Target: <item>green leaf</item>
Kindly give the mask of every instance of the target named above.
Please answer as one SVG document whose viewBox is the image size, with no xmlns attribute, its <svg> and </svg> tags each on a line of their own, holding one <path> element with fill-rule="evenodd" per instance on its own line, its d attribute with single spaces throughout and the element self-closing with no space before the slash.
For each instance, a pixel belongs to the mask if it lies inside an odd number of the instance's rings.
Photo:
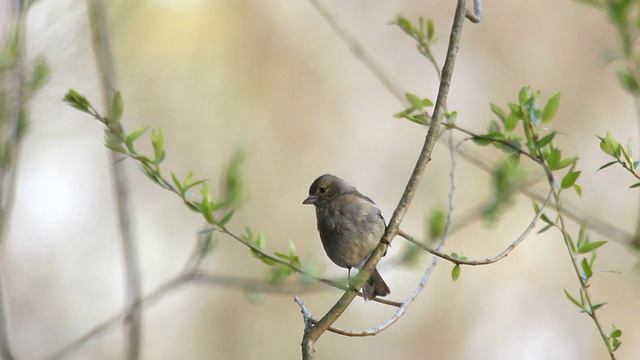
<svg viewBox="0 0 640 360">
<path fill-rule="evenodd" d="M 154 162 L 159 164 L 164 160 L 165 154 L 165 137 L 164 132 L 161 128 L 158 131 L 152 130 L 152 144 L 154 149 L 154 153 L 155 157 Z"/>
<path fill-rule="evenodd" d="M 518 120 L 511 112 L 509 115 L 508 114 L 504 120 L 504 123 L 505 131 L 513 131 L 517 125 L 518 121 Z"/>
<path fill-rule="evenodd" d="M 145 163 L 139 163 L 139 166 L 142 172 L 151 180 L 156 184 L 160 184 L 160 182 L 157 174 L 154 169 L 153 169 L 148 165 Z"/>
<path fill-rule="evenodd" d="M 576 193 L 580 198 L 582 195 L 582 189 L 580 185 L 576 184 L 575 185 L 574 183 L 573 188 L 576 192 Z"/>
<path fill-rule="evenodd" d="M 524 113 L 524 108 L 517 104 L 509 103 L 508 105 L 510 109 L 512 115 L 516 117 L 517 119 L 524 120 L 525 116 L 524 118 L 525 111 Z"/>
<path fill-rule="evenodd" d="M 29 87 L 29 91 L 33 93 L 41 88 L 47 81 L 50 77 L 51 71 L 50 67 L 47 62 L 45 57 L 39 55 L 35 60 L 32 72 L 26 82 L 25 85 Z"/>
<path fill-rule="evenodd" d="M 561 182 L 561 187 L 562 189 L 566 189 L 572 187 L 575 183 L 581 172 L 582 171 L 569 171 L 563 178 Z"/>
<path fill-rule="evenodd" d="M 530 86 L 525 86 L 521 88 L 519 92 L 518 97 L 519 104 L 524 105 L 529 98 L 529 94 Z"/>
<path fill-rule="evenodd" d="M 290 259 L 289 255 L 283 254 L 284 253 L 274 252 L 274 255 L 279 258 L 283 260 L 289 261 Z"/>
<path fill-rule="evenodd" d="M 208 182 L 204 182 L 201 188 L 201 194 L 204 202 L 211 203 L 212 199 Z"/>
<path fill-rule="evenodd" d="M 111 112 L 110 116 L 115 123 L 119 122 L 122 117 L 123 113 L 123 108 L 124 106 L 122 97 L 120 92 L 116 91 L 114 95 L 111 107 Z"/>
<path fill-rule="evenodd" d="M 547 223 L 547 224 L 552 226 L 555 225 L 548 217 L 547 215 L 543 213 L 540 218 L 543 222 Z"/>
<path fill-rule="evenodd" d="M 634 156 L 633 153 L 633 143 L 630 138 L 627 142 L 626 150 L 625 153 L 625 157 L 629 163 L 629 166 L 632 171 L 636 171 L 635 170 L 638 164 L 638 162 L 632 160 Z"/>
<path fill-rule="evenodd" d="M 434 105 L 434 104 L 430 99 L 426 98 L 424 98 L 423 100 L 422 98 L 422 103 L 423 107 L 433 107 Z"/>
<path fill-rule="evenodd" d="M 583 246 L 585 244 L 589 242 L 585 220 L 580 225 L 580 229 L 579 231 L 577 247 L 579 248 Z"/>
<path fill-rule="evenodd" d="M 219 226 L 225 226 L 231 219 L 234 214 L 234 210 L 232 210 L 226 214 L 218 223 Z"/>
<path fill-rule="evenodd" d="M 289 239 L 288 244 L 289 255 L 292 257 L 296 255 L 296 250 L 294 242 L 291 239 L 290 241 Z"/>
<path fill-rule="evenodd" d="M 505 121 L 506 115 L 503 109 L 501 108 L 497 105 L 493 103 L 491 103 L 490 106 L 492 112 L 503 122 Z"/>
<path fill-rule="evenodd" d="M 63 101 L 74 108 L 81 111 L 86 113 L 90 113 L 89 109 L 90 107 L 90 103 L 85 97 L 74 90 L 69 90 L 67 94 L 64 96 Z"/>
<path fill-rule="evenodd" d="M 634 162 L 630 155 L 628 154 L 626 150 L 622 149 L 622 147 L 620 147 L 620 151 L 625 159 L 632 172 L 634 169 Z"/>
<path fill-rule="evenodd" d="M 620 346 L 621 345 L 621 341 L 619 339 L 615 338 L 613 338 L 611 342 L 612 351 L 616 351 Z"/>
<path fill-rule="evenodd" d="M 618 338 L 622 336 L 622 331 L 613 325 L 613 329 L 609 335 L 610 337 L 614 338 Z"/>
<path fill-rule="evenodd" d="M 212 203 L 205 200 L 204 200 L 200 202 L 200 209 L 203 216 L 208 223 L 214 225 L 216 224 L 216 222 L 213 215 L 213 210 L 211 206 Z"/>
<path fill-rule="evenodd" d="M 271 266 L 278 264 L 273 260 L 265 256 L 259 251 L 264 251 L 266 243 L 266 239 L 263 233 L 259 232 L 257 237 L 250 243 L 254 248 L 250 248 L 250 253 L 256 258 L 260 259 L 264 264 Z"/>
<path fill-rule="evenodd" d="M 637 93 L 639 89 L 638 83 L 636 79 L 632 76 L 626 70 L 622 70 L 617 72 L 617 76 L 620 83 L 625 90 L 631 93 Z"/>
<path fill-rule="evenodd" d="M 115 142 L 110 141 L 108 137 L 105 136 L 105 146 L 110 149 L 114 151 L 122 154 L 127 155 L 128 153 L 124 147 L 120 144 Z"/>
<path fill-rule="evenodd" d="M 551 132 L 551 133 L 545 136 L 539 140 L 537 142 L 538 148 L 542 148 L 551 142 L 554 138 L 556 134 L 556 132 Z"/>
<path fill-rule="evenodd" d="M 566 289 L 563 289 L 564 292 L 567 298 L 575 305 L 582 310 L 584 310 L 584 305 L 579 302 L 572 296 L 570 295 Z"/>
<path fill-rule="evenodd" d="M 409 20 L 401 16 L 398 16 L 396 20 L 396 24 L 406 33 L 410 35 L 414 33 L 413 27 Z"/>
<path fill-rule="evenodd" d="M 576 251 L 576 246 L 574 241 L 572 237 L 567 233 L 567 240 L 570 246 L 572 253 L 575 253 Z"/>
<path fill-rule="evenodd" d="M 558 110 L 560 102 L 560 98 L 561 92 L 554 92 L 550 97 L 542 112 L 542 123 L 546 123 L 550 121 L 550 120 L 554 118 Z"/>
<path fill-rule="evenodd" d="M 460 276 L 461 270 L 461 268 L 459 264 L 456 264 L 452 269 L 451 273 L 451 277 L 453 281 L 457 281 Z"/>
<path fill-rule="evenodd" d="M 556 166 L 553 170 L 558 170 L 562 169 L 571 165 L 573 165 L 577 162 L 578 158 L 579 157 L 572 157 L 570 158 L 562 159 Z"/>
<path fill-rule="evenodd" d="M 431 41 L 433 39 L 435 32 L 435 27 L 433 22 L 430 18 L 427 22 L 427 40 Z"/>
<path fill-rule="evenodd" d="M 491 141 L 487 139 L 478 137 L 473 137 L 471 140 L 476 144 L 480 146 L 486 146 L 491 144 Z"/>
<path fill-rule="evenodd" d="M 223 173 L 222 192 L 222 207 L 232 207 L 238 205 L 243 200 L 245 188 L 242 175 L 243 166 L 246 155 L 244 148 L 239 148 L 234 154 L 227 165 Z"/>
<path fill-rule="evenodd" d="M 600 145 L 601 150 L 607 154 L 617 159 L 621 158 L 620 157 L 620 152 L 621 146 L 617 140 L 608 132 L 607 132 L 605 137 L 596 136 L 601 140 Z"/>
<path fill-rule="evenodd" d="M 603 169 L 607 168 L 619 162 L 617 161 L 612 161 L 608 163 L 607 163 L 600 167 L 597 171 L 599 171 Z"/>
<path fill-rule="evenodd" d="M 604 303 L 599 303 L 592 306 L 591 309 L 591 313 L 595 312 L 597 310 L 607 304 L 607 302 L 602 302 Z"/>
<path fill-rule="evenodd" d="M 443 210 L 438 208 L 434 208 L 431 212 L 429 216 L 428 223 L 429 235 L 432 240 L 440 238 L 443 234 L 446 223 L 446 216 Z"/>
<path fill-rule="evenodd" d="M 588 262 L 586 258 L 583 258 L 581 262 L 581 266 L 583 271 L 582 277 L 583 275 L 584 280 L 588 280 L 592 277 L 593 273 L 591 267 Z"/>
<path fill-rule="evenodd" d="M 545 232 L 551 228 L 552 226 L 553 225 L 549 224 L 545 226 L 536 233 L 539 234 L 540 234 Z"/>
<path fill-rule="evenodd" d="M 636 183 L 630 186 L 630 188 L 636 188 L 640 186 L 640 182 L 639 182 L 637 183 Z"/>
<path fill-rule="evenodd" d="M 602 246 L 608 242 L 606 241 L 593 241 L 595 242 L 590 242 L 586 243 L 579 247 L 578 246 L 577 253 L 579 254 L 583 254 L 591 252 Z"/>
<path fill-rule="evenodd" d="M 174 184 L 179 191 L 182 196 L 186 195 L 185 194 L 185 190 L 184 192 L 183 186 L 180 181 L 178 177 L 172 172 L 171 173 L 172 180 Z"/>
<path fill-rule="evenodd" d="M 422 99 L 420 99 L 417 95 L 410 93 L 406 93 L 405 95 L 410 104 L 416 109 L 421 110 L 425 107 L 424 106 Z"/>
<path fill-rule="evenodd" d="M 127 141 L 131 141 L 132 142 L 136 140 L 144 134 L 148 129 L 148 127 L 142 127 L 144 128 L 140 128 L 133 131 L 127 136 Z"/>
</svg>

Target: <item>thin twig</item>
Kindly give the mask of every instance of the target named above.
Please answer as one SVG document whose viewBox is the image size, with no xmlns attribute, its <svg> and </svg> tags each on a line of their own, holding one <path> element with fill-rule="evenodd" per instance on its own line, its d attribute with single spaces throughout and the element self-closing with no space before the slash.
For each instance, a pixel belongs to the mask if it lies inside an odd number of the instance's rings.
<svg viewBox="0 0 640 360">
<path fill-rule="evenodd" d="M 465 0 L 459 0 L 456 9 L 445 63 L 443 69 L 443 74 L 429 130 L 414 169 L 399 203 L 390 220 L 384 235 L 379 245 L 373 252 L 358 275 L 354 284 L 355 289 L 367 279 L 381 258 L 397 232 L 398 228 L 406 213 L 426 167 L 431 158 L 430 156 L 440 131 L 440 123 L 446 107 L 446 103 L 459 43 L 465 12 Z M 303 359 L 313 359 L 315 351 L 315 343 L 320 337 L 346 309 L 355 297 L 355 291 L 350 290 L 345 293 L 331 309 L 310 329 L 306 329 L 302 342 L 302 349 Z"/>
<path fill-rule="evenodd" d="M 125 318 L 125 325 L 128 329 L 126 337 L 127 349 L 127 358 L 131 360 L 139 358 L 142 326 L 141 318 L 142 314 L 141 303 L 141 283 L 136 242 L 133 234 L 132 217 L 129 204 L 128 185 L 127 176 L 122 164 L 117 164 L 118 156 L 115 151 L 109 151 L 110 159 L 112 164 L 111 169 L 117 206 L 117 214 L 123 250 L 126 277 L 125 286 L 126 307 L 131 309 Z M 102 0 L 87 0 L 87 7 L 90 23 L 90 29 L 93 40 L 92 44 L 100 76 L 104 101 L 110 117 L 112 109 L 113 95 L 117 88 L 116 84 L 117 80 L 114 62 L 111 50 L 108 26 L 105 7 Z"/>
<path fill-rule="evenodd" d="M 51 355 L 41 358 L 44 360 L 56 360 L 63 359 L 79 348 L 93 338 L 106 332 L 106 331 L 114 328 L 122 322 L 134 308 L 138 304 L 132 304 L 106 320 L 97 325 L 89 331 L 62 348 Z M 176 289 L 188 283 L 192 275 L 188 273 L 182 273 L 162 284 L 141 299 L 140 303 L 146 307 L 151 305 Z"/>
<path fill-rule="evenodd" d="M 571 247 L 571 241 L 565 225 L 564 219 L 560 210 L 561 204 L 559 193 L 556 191 L 554 194 L 555 203 L 558 210 L 560 225 L 562 226 L 558 229 L 561 231 L 566 248 L 571 259 L 572 266 L 579 282 L 584 299 L 589 311 L 586 312 L 593 321 L 610 356 L 611 360 L 615 360 L 616 357 L 611 347 L 607 336 L 602 327 L 594 309 L 593 308 L 593 304 L 588 289 L 588 285 L 579 268 L 578 261 Z"/>
<path fill-rule="evenodd" d="M 465 13 L 466 18 L 472 22 L 473 23 L 479 23 L 482 19 L 483 15 L 482 14 L 482 0 L 473 0 L 473 3 L 474 7 L 472 12 L 468 10 L 466 10 L 466 15 Z"/>
<path fill-rule="evenodd" d="M 218 286 L 241 289 L 248 292 L 277 294 L 282 295 L 289 295 L 303 293 L 311 293 L 324 291 L 328 288 L 316 282 L 312 283 L 304 283 L 277 285 L 261 279 L 249 279 L 204 273 L 205 272 L 197 271 L 192 275 L 192 280 L 199 283 Z"/>
<path fill-rule="evenodd" d="M 0 90 L 7 92 L 7 108 L 0 111 L 6 111 L 7 118 L 6 122 L 7 126 L 6 134 L 2 134 L 2 146 L 10 157 L 0 173 L 0 249 L 5 245 L 15 197 L 16 178 L 21 141 L 20 130 L 21 120 L 24 115 L 25 100 L 26 58 L 25 33 L 27 29 L 27 19 L 26 15 L 27 5 L 21 1 L 14 0 L 10 6 L 12 11 L 10 36 L 15 36 L 15 39 L 9 39 L 6 46 L 15 46 L 15 58 L 13 68 L 9 70 L 8 83 L 5 89 Z M 15 358 L 11 346 L 8 321 L 8 312 L 4 287 L 4 269 L 0 268 L 0 359 L 11 360 Z M 0 256 L 4 253 L 0 250 Z"/>
<path fill-rule="evenodd" d="M 477 260 L 465 260 L 457 258 L 442 252 L 437 249 L 433 249 L 424 244 L 408 234 L 400 230 L 398 234 L 399 235 L 408 241 L 433 255 L 459 265 L 469 265 L 471 266 L 486 265 L 494 263 L 509 255 L 530 233 L 534 229 L 544 210 L 548 205 L 553 194 L 552 188 L 549 192 L 547 197 L 537 213 L 524 231 L 508 246 L 501 252 L 494 257 Z"/>
<path fill-rule="evenodd" d="M 409 104 L 405 96 L 405 92 L 399 84 L 390 76 L 386 72 L 382 67 L 360 42 L 341 21 L 339 16 L 330 10 L 328 6 L 321 0 L 309 0 L 316 10 L 330 26 L 335 33 L 349 48 L 355 57 L 361 61 L 396 99 L 407 107 Z"/>
<path fill-rule="evenodd" d="M 319 277 L 303 269 L 299 268 L 280 258 L 274 256 L 251 244 L 228 228 L 224 226 L 218 229 L 223 233 L 228 235 L 250 249 L 273 262 L 283 265 L 300 274 L 313 280 L 336 288 L 345 291 L 353 289 L 335 280 L 328 279 Z M 398 307 L 400 303 L 380 298 L 373 298 L 371 301 Z M 364 297 L 362 293 L 356 290 L 356 296 Z"/>
</svg>

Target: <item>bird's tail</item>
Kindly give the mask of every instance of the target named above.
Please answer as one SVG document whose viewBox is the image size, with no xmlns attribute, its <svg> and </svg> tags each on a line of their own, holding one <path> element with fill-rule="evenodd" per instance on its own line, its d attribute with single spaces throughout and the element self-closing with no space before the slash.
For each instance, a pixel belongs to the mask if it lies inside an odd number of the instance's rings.
<svg viewBox="0 0 640 360">
<path fill-rule="evenodd" d="M 362 290 L 363 294 L 365 300 L 370 300 L 377 296 L 383 297 L 389 294 L 390 290 L 388 286 L 385 282 L 376 268 L 373 272 L 370 277 L 364 285 Z"/>
</svg>

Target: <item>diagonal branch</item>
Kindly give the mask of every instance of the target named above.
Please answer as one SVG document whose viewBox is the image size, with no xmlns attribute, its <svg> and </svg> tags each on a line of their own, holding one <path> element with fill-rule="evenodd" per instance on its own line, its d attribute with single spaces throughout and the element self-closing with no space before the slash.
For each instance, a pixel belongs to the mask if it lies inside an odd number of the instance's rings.
<svg viewBox="0 0 640 360">
<path fill-rule="evenodd" d="M 423 146 L 414 169 L 399 203 L 390 220 L 384 235 L 379 245 L 373 252 L 363 267 L 354 284 L 354 288 L 361 286 L 371 273 L 383 255 L 394 236 L 397 235 L 398 228 L 406 213 L 427 165 L 431 158 L 431 153 L 440 132 L 440 124 L 446 108 L 446 100 L 448 95 L 456 57 L 459 48 L 459 44 L 465 13 L 465 0 L 458 0 L 450 37 L 447 53 L 437 98 L 430 127 Z M 355 291 L 351 290 L 345 293 L 324 317 L 310 329 L 306 329 L 302 342 L 302 349 L 303 359 L 313 359 L 315 350 L 315 343 L 319 338 L 347 308 L 355 297 Z"/>
</svg>

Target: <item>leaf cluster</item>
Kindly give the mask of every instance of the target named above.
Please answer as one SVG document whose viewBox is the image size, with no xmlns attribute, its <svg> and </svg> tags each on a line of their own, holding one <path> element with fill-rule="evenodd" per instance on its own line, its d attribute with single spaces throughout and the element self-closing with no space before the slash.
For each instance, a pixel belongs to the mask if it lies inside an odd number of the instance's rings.
<svg viewBox="0 0 640 360">
<path fill-rule="evenodd" d="M 597 136 L 600 141 L 600 149 L 606 154 L 614 158 L 614 160 L 603 165 L 597 170 L 599 171 L 613 165 L 618 164 L 633 175 L 636 179 L 640 180 L 640 174 L 637 172 L 639 161 L 633 159 L 633 150 L 630 139 L 627 143 L 626 148 L 619 143 L 610 132 L 607 132 L 605 136 Z M 630 188 L 634 188 L 640 186 L 640 182 L 637 182 L 630 186 Z"/>
<path fill-rule="evenodd" d="M 289 241 L 288 252 L 270 254 L 265 251 L 266 238 L 263 232 L 254 232 L 248 227 L 243 235 L 237 236 L 225 227 L 235 214 L 235 208 L 243 198 L 244 186 L 242 179 L 242 166 L 247 153 L 242 149 L 236 152 L 227 165 L 223 174 L 221 184 L 221 195 L 215 200 L 210 187 L 210 181 L 205 179 L 196 179 L 192 172 L 182 179 L 171 171 L 169 179 L 165 178 L 161 170 L 161 164 L 166 156 L 164 131 L 160 130 L 151 130 L 151 141 L 154 155 L 148 156 L 136 152 L 135 143 L 147 132 L 148 128 L 141 128 L 128 133 L 121 123 L 124 107 L 120 93 L 115 93 L 111 106 L 111 117 L 105 117 L 99 114 L 91 104 L 88 99 L 74 90 L 70 90 L 63 99 L 70 106 L 93 117 L 105 125 L 104 136 L 105 146 L 112 150 L 136 161 L 141 171 L 154 183 L 178 195 L 189 209 L 200 214 L 211 227 L 199 232 L 200 240 L 204 242 L 204 252 L 210 251 L 218 241 L 214 236 L 218 232 L 225 233 L 244 243 L 249 248 L 251 255 L 271 267 L 270 282 L 275 285 L 281 285 L 287 277 L 295 273 L 302 273 L 308 277 L 315 277 L 315 272 L 302 270 L 302 262 L 296 253 L 294 243 Z M 199 197 L 194 199 L 193 190 L 199 189 Z"/>
</svg>

